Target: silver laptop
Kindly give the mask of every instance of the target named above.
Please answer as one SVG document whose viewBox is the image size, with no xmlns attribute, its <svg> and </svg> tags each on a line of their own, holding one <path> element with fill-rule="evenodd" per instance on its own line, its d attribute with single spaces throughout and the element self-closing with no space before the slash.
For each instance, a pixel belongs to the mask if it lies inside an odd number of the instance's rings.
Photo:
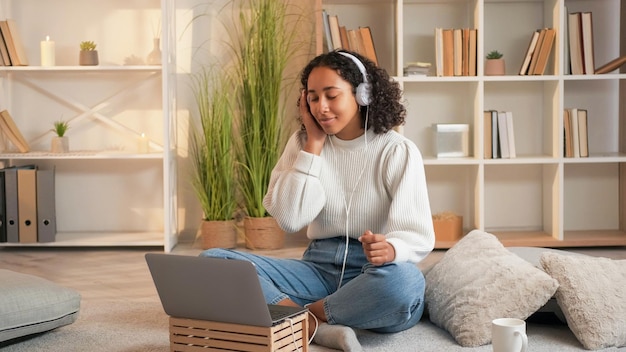
<svg viewBox="0 0 626 352">
<path fill-rule="evenodd" d="M 160 253 L 147 253 L 145 257 L 161 302 L 166 313 L 174 317 L 268 327 L 306 311 L 307 308 L 269 305 L 265 301 L 256 270 L 253 264 L 247 261 Z"/>
</svg>

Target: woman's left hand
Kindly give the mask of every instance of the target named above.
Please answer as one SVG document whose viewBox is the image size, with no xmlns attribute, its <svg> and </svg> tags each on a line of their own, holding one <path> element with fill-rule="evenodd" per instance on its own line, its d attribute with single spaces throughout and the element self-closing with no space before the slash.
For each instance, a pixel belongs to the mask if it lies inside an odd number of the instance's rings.
<svg viewBox="0 0 626 352">
<path fill-rule="evenodd" d="M 381 265 L 393 261 L 395 258 L 395 250 L 393 246 L 386 241 L 386 236 L 382 234 L 374 234 L 368 229 L 364 234 L 359 237 L 359 240 L 362 244 L 367 260 L 374 265 Z"/>
</svg>

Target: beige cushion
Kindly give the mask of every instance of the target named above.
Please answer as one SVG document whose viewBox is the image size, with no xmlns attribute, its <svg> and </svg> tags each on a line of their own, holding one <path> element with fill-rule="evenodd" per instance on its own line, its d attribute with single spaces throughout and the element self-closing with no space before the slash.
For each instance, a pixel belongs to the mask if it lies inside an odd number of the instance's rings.
<svg viewBox="0 0 626 352">
<path fill-rule="evenodd" d="M 596 349 L 626 346 L 626 260 L 612 260 L 607 258 L 584 256 L 568 256 L 555 253 L 544 253 L 541 258 L 541 264 L 547 272 L 561 284 L 556 293 L 557 301 L 563 312 L 570 328 L 574 334 L 586 349 Z"/>
<path fill-rule="evenodd" d="M 467 347 L 480 346 L 491 342 L 491 320 L 504 317 L 525 319 L 545 304 L 556 291 L 558 283 L 543 271 L 505 249 L 495 236 L 475 229 L 449 249 L 441 259 L 426 275 L 426 285 L 425 300 L 430 320 L 436 325 L 447 330 L 460 345 Z"/>
</svg>

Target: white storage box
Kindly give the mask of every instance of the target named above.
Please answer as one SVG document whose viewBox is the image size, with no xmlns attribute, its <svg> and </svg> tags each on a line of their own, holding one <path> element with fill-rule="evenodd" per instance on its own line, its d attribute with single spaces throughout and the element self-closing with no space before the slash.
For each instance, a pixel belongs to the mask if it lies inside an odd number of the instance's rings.
<svg viewBox="0 0 626 352">
<path fill-rule="evenodd" d="M 469 124 L 435 124 L 433 125 L 435 145 L 435 150 L 437 157 L 465 157 L 469 155 Z"/>
</svg>

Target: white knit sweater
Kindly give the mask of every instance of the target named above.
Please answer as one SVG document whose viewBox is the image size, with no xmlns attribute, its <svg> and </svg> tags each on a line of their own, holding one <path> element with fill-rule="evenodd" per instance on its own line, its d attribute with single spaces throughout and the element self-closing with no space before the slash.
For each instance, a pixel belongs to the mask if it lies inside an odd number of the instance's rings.
<svg viewBox="0 0 626 352">
<path fill-rule="evenodd" d="M 264 199 L 264 206 L 286 232 L 295 232 L 307 226 L 307 236 L 311 239 L 320 239 L 347 235 L 356 239 L 367 230 L 386 235 L 388 242 L 393 245 L 396 253 L 396 262 L 408 261 L 416 263 L 425 258 L 433 249 L 435 239 L 424 170 L 421 154 L 413 142 L 394 131 L 376 135 L 370 131 L 356 139 L 348 141 L 329 136 L 320 156 L 301 151 L 307 134 L 301 130 L 292 135 L 279 161 L 273 170 L 268 191 Z"/>
</svg>

